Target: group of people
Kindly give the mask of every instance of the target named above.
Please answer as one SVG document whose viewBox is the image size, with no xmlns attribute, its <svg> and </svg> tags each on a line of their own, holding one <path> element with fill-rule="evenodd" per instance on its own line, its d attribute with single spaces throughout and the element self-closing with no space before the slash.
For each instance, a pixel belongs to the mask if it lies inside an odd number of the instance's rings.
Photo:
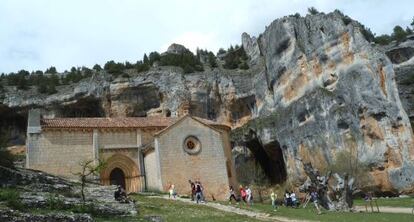
<svg viewBox="0 0 414 222">
<path fill-rule="evenodd" d="M 229 203 L 231 204 L 233 199 L 238 205 L 241 200 L 249 206 L 251 206 L 253 203 L 253 198 L 252 191 L 249 186 L 243 187 L 241 184 L 240 186 L 240 198 L 237 197 L 234 189 L 233 186 L 229 186 Z"/>
<path fill-rule="evenodd" d="M 299 203 L 299 201 L 297 199 L 295 192 L 291 191 L 287 191 L 285 192 L 285 196 L 284 200 L 285 206 L 289 207 L 293 207 L 294 208 L 298 207 Z"/>
<path fill-rule="evenodd" d="M 204 190 L 204 188 L 200 181 L 197 180 L 193 182 L 193 181 L 190 180 L 188 181 L 191 187 L 191 200 L 196 202 L 197 204 L 200 203 L 204 203 L 205 201 L 205 197 L 203 192 Z"/>
</svg>

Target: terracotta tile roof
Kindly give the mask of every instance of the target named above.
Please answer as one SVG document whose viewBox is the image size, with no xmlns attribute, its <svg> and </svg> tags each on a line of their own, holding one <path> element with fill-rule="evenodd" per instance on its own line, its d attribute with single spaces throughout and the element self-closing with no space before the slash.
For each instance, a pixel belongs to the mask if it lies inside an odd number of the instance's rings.
<svg viewBox="0 0 414 222">
<path fill-rule="evenodd" d="M 166 127 L 174 123 L 178 118 L 164 117 L 117 117 L 115 118 L 64 118 L 42 119 L 41 124 L 42 128 L 134 128 L 157 127 Z"/>
</svg>

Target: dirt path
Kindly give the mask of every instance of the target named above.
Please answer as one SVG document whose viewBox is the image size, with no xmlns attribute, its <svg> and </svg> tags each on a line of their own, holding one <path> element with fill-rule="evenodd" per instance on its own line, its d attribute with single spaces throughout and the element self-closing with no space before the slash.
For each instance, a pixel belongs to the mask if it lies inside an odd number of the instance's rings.
<svg viewBox="0 0 414 222">
<path fill-rule="evenodd" d="M 244 209 L 240 209 L 240 208 L 229 205 L 225 205 L 218 203 L 212 202 L 208 202 L 206 203 L 202 203 L 202 205 L 208 206 L 225 212 L 238 214 L 264 221 L 270 221 L 291 222 L 307 221 L 309 220 L 300 220 L 277 216 L 272 216 L 269 214 L 256 212 Z M 189 199 L 179 198 L 176 199 L 176 200 L 184 202 L 191 204 L 197 204 L 195 203 Z M 169 199 L 168 196 L 160 196 L 162 197 L 157 196 L 160 198 Z"/>
<path fill-rule="evenodd" d="M 380 212 L 385 213 L 399 213 L 412 214 L 412 212 L 413 208 L 395 207 L 380 206 L 379 208 Z M 366 210 L 365 206 L 356 206 L 356 209 L 359 211 L 365 212 Z M 371 212 L 371 208 L 369 206 L 368 208 L 368 212 Z M 374 206 L 374 213 L 377 209 L 376 206 L 375 208 Z"/>
</svg>

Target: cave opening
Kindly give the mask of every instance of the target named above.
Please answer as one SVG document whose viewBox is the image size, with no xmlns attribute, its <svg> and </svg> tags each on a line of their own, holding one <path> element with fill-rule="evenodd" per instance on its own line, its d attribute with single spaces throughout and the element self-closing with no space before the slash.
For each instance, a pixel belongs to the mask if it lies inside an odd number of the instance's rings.
<svg viewBox="0 0 414 222">
<path fill-rule="evenodd" d="M 257 137 L 246 142 L 246 146 L 250 149 L 256 161 L 260 166 L 271 185 L 280 184 L 286 181 L 287 177 L 287 173 L 285 164 L 282 150 L 280 145 L 278 141 L 273 141 L 263 146 Z"/>
<path fill-rule="evenodd" d="M 59 114 L 57 114 L 61 117 L 101 117 L 105 116 L 105 112 L 102 107 L 101 100 L 93 97 L 86 97 L 88 98 L 84 98 L 80 99 L 74 103 L 62 106 L 58 108 Z"/>
</svg>

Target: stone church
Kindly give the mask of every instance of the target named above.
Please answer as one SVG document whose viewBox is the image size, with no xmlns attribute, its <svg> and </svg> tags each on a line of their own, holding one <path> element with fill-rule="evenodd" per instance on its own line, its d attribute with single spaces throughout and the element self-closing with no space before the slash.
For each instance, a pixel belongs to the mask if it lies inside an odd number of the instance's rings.
<svg viewBox="0 0 414 222">
<path fill-rule="evenodd" d="M 52 174 L 75 179 L 75 173 L 80 171 L 80 162 L 90 160 L 103 160 L 106 164 L 99 177 L 102 184 L 107 185 L 115 184 L 123 186 L 128 192 L 155 191 L 167 191 L 170 184 L 174 184 L 178 194 L 189 194 L 190 187 L 188 180 L 200 180 L 205 188 L 205 194 L 207 198 L 226 199 L 229 185 L 237 185 L 229 138 L 230 127 L 205 119 L 185 115 L 179 118 L 154 116 L 148 117 L 98 118 L 42 118 L 38 110 L 33 110 L 29 112 L 27 135 L 27 158 L 26 167 L 47 172 Z"/>
</svg>

